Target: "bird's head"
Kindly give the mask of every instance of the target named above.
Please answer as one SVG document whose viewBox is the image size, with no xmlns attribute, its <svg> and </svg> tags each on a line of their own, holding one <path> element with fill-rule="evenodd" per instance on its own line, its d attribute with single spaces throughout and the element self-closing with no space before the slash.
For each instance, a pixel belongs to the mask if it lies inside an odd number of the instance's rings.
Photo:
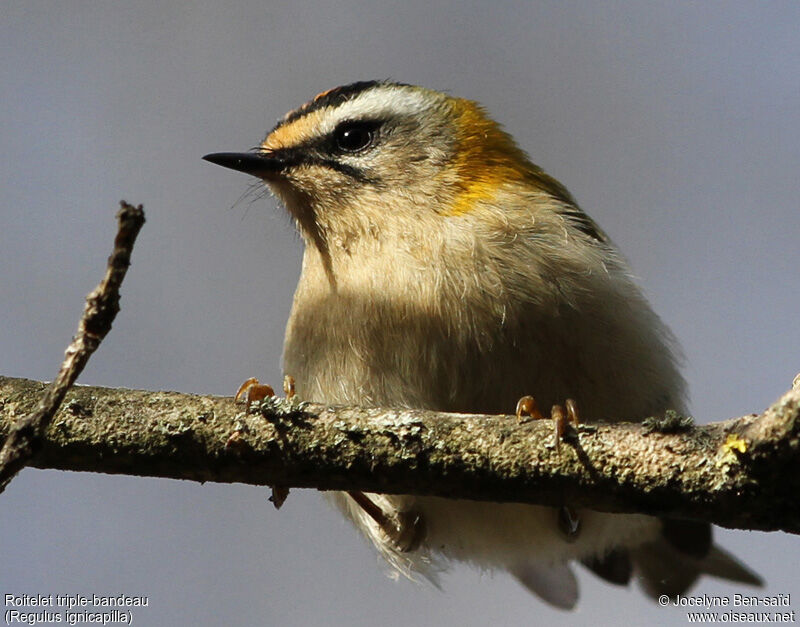
<svg viewBox="0 0 800 627">
<path fill-rule="evenodd" d="M 567 191 L 530 161 L 509 135 L 475 103 L 421 87 L 391 82 L 369 81 L 338 87 L 323 93 L 283 117 L 256 150 L 248 153 L 219 153 L 205 156 L 206 160 L 262 178 L 297 220 L 304 237 L 318 247 L 347 249 L 364 240 L 399 239 L 405 233 L 440 230 L 449 221 L 465 216 L 479 216 L 484 209 L 502 202 L 497 198 L 519 191 L 538 190 L 543 195 L 571 202 Z"/>
</svg>

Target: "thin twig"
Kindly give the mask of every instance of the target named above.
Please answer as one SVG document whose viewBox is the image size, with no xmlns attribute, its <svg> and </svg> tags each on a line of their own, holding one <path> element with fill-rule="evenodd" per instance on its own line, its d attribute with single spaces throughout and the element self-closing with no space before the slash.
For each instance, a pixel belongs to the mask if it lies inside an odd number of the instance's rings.
<svg viewBox="0 0 800 627">
<path fill-rule="evenodd" d="M 9 482 L 41 448 L 45 431 L 59 407 L 64 397 L 110 329 L 119 308 L 119 290 L 130 263 L 130 257 L 135 240 L 145 220 L 142 206 L 134 207 L 122 200 L 117 214 L 118 228 L 112 253 L 108 259 L 106 274 L 96 288 L 87 296 L 85 309 L 79 323 L 77 332 L 67 349 L 58 374 L 39 402 L 35 410 L 17 420 L 10 430 L 9 436 L 0 451 L 0 493 L 4 490 Z"/>
</svg>

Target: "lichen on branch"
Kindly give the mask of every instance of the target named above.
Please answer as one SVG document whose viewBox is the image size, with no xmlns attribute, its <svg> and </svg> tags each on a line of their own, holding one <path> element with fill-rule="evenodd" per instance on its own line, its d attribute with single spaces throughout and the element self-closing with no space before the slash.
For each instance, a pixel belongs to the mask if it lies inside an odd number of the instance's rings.
<svg viewBox="0 0 800 627">
<path fill-rule="evenodd" d="M 257 412 L 247 414 L 229 398 L 79 386 L 72 388 L 50 425 L 41 450 L 30 463 L 34 467 L 206 481 L 372 492 L 425 494 L 480 500 L 574 506 L 614 512 L 632 512 L 698 519 L 733 528 L 800 532 L 800 389 L 794 388 L 759 416 L 755 414 L 707 425 L 660 430 L 650 425 L 623 423 L 582 425 L 556 451 L 550 421 L 530 421 L 519 424 L 514 416 L 451 414 L 420 410 L 337 407 L 268 399 Z M 0 434 L 6 435 L 15 417 L 32 410 L 44 390 L 44 383 L 0 377 Z"/>
</svg>

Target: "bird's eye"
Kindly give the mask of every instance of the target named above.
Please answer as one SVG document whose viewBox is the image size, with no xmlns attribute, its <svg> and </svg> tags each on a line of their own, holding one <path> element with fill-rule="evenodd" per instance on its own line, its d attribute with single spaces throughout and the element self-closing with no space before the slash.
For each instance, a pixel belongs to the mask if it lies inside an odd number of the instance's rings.
<svg viewBox="0 0 800 627">
<path fill-rule="evenodd" d="M 374 140 L 376 128 L 376 124 L 371 122 L 355 121 L 341 123 L 334 132 L 334 141 L 337 149 L 343 152 L 352 153 L 358 152 L 370 146 Z"/>
</svg>

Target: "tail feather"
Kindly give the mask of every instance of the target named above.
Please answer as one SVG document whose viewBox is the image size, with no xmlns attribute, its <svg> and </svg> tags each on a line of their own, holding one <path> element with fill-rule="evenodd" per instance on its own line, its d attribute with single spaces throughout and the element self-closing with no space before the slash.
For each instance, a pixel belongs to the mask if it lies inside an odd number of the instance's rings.
<svg viewBox="0 0 800 627">
<path fill-rule="evenodd" d="M 691 558 L 677 550 L 664 539 L 660 539 L 646 543 L 631 551 L 631 557 L 640 586 L 647 595 L 655 599 L 663 595 L 673 597 L 685 593 L 695 582 L 700 574 L 696 559 Z"/>
<path fill-rule="evenodd" d="M 716 545 L 712 547 L 707 557 L 702 561 L 703 573 L 716 577 L 744 584 L 760 587 L 764 585 L 764 581 L 759 575 L 748 568 L 733 556 Z"/>
<path fill-rule="evenodd" d="M 545 601 L 557 608 L 567 610 L 573 609 L 577 603 L 578 597 L 578 585 L 574 574 L 568 564 L 541 564 L 525 563 L 510 569 L 510 573 L 527 589 Z"/>
<path fill-rule="evenodd" d="M 763 585 L 763 579 L 721 548 L 711 543 L 710 525 L 683 521 L 664 521 L 665 534 L 656 540 L 644 544 L 631 550 L 631 558 L 642 588 L 649 596 L 656 598 L 662 595 L 673 597 L 685 593 L 701 575 L 708 575 L 739 583 L 757 586 Z"/>
<path fill-rule="evenodd" d="M 582 560 L 583 565 L 585 566 L 595 574 L 610 583 L 617 585 L 626 586 L 630 581 L 632 573 L 632 565 L 628 551 L 623 549 L 616 549 L 601 557 L 595 557 Z"/>
<path fill-rule="evenodd" d="M 662 525 L 662 535 L 666 541 L 681 553 L 697 558 L 703 558 L 708 555 L 713 543 L 711 525 L 703 522 L 683 519 L 668 519 L 661 519 Z"/>
<path fill-rule="evenodd" d="M 616 549 L 603 556 L 584 559 L 582 563 L 596 575 L 613 584 L 626 585 L 634 572 L 639 585 L 647 595 L 655 599 L 663 595 L 673 597 L 686 593 L 703 574 L 746 585 L 763 586 L 762 578 L 721 548 L 713 544 L 711 526 L 706 523 L 684 520 L 664 519 L 662 533 L 658 538 L 631 549 Z"/>
</svg>

